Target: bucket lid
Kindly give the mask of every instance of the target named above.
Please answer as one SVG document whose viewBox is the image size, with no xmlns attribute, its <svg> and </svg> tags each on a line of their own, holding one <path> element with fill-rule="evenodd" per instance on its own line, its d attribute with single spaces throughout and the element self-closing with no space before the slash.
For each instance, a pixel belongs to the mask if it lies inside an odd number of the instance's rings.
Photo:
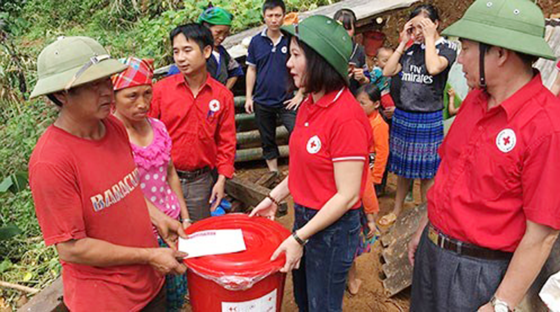
<svg viewBox="0 0 560 312">
<path fill-rule="evenodd" d="M 278 247 L 291 233 L 290 231 L 278 223 L 262 217 L 249 217 L 245 214 L 228 214 L 218 217 L 213 217 L 196 222 L 185 231 L 187 235 L 207 230 L 241 229 L 246 247 L 245 251 L 236 253 L 207 256 L 183 260 L 189 268 L 202 277 L 213 280 L 228 289 L 246 289 L 269 275 L 278 271 L 285 265 L 285 256 L 278 257 L 275 261 L 270 261 L 271 256 Z"/>
</svg>

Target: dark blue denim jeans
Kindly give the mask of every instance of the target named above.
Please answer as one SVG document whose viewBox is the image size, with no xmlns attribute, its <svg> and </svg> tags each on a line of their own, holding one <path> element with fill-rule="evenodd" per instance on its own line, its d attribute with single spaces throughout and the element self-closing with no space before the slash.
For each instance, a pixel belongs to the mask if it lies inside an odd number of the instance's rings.
<svg viewBox="0 0 560 312">
<path fill-rule="evenodd" d="M 360 226 L 359 209 L 347 211 L 339 220 L 328 227 L 312 236 L 304 248 L 304 254 L 301 260 L 299 269 L 293 271 L 293 282 L 295 299 L 300 311 L 341 311 L 348 272 L 353 262 L 358 245 Z M 294 230 L 301 228 L 316 215 L 318 211 L 295 204 L 295 215 Z"/>
</svg>

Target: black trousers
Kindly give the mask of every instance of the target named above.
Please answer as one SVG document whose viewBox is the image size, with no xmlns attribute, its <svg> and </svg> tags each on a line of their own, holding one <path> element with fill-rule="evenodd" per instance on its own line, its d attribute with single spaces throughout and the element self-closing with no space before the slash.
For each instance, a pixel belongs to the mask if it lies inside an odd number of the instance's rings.
<svg viewBox="0 0 560 312">
<path fill-rule="evenodd" d="M 256 121 L 262 143 L 263 153 L 263 158 L 266 160 L 277 159 L 280 155 L 276 139 L 276 121 L 279 116 L 283 124 L 291 135 L 292 132 L 295 125 L 295 120 L 297 111 L 291 110 L 287 110 L 282 103 L 280 105 L 270 106 L 255 103 L 254 106 Z"/>
</svg>

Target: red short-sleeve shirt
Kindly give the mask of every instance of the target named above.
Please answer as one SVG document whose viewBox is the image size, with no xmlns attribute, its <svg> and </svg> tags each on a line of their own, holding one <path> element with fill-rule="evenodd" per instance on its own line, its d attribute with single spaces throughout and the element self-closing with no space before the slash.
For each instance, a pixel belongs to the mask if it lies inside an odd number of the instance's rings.
<svg viewBox="0 0 560 312">
<path fill-rule="evenodd" d="M 50 126 L 38 141 L 31 157 L 29 166 L 31 190 L 34 198 L 36 213 L 46 244 L 51 245 L 68 241 L 73 239 L 94 238 L 122 246 L 145 248 L 153 248 L 157 247 L 144 197 L 139 186 L 139 174 L 134 162 L 126 131 L 119 121 L 112 116 L 104 120 L 106 134 L 101 140 L 95 141 L 86 140 L 72 135 L 54 126 Z M 71 311 L 137 311 L 144 307 L 157 294 L 163 283 L 163 279 L 150 265 L 127 265 L 107 267 L 98 267 L 62 262 L 63 270 L 64 302 Z"/>
<path fill-rule="evenodd" d="M 298 111 L 295 127 L 290 139 L 289 189 L 296 203 L 312 209 L 321 209 L 326 202 L 337 193 L 333 163 L 339 161 L 367 161 L 372 130 L 364 111 L 348 89 L 344 89 L 327 94 L 314 104 L 311 96 L 304 100 Z M 363 193 L 369 170 L 363 171 L 360 197 Z M 362 202 L 357 202 L 353 208 L 359 208 Z"/>
<path fill-rule="evenodd" d="M 199 92 L 195 97 L 186 83 L 182 74 L 176 74 L 160 81 L 154 85 L 154 94 L 151 105 L 150 116 L 161 120 L 165 125 L 173 142 L 172 149 L 172 158 L 175 166 L 178 170 L 191 171 L 205 167 L 217 168 L 218 173 L 229 178 L 233 177 L 236 143 L 235 112 L 233 94 L 223 85 L 209 76 Z"/>
<path fill-rule="evenodd" d="M 560 230 L 560 193 L 558 189 L 560 170 L 560 100 L 542 85 L 541 77 L 538 73 L 528 84 L 498 106 L 488 110 L 488 94 L 480 90 L 471 91 L 462 105 L 461 109 L 439 151 L 442 159 L 434 184 L 428 193 L 428 212 L 430 221 L 440 230 L 454 238 L 487 248 L 512 252 L 516 249 L 526 230 L 526 220 Z"/>
</svg>

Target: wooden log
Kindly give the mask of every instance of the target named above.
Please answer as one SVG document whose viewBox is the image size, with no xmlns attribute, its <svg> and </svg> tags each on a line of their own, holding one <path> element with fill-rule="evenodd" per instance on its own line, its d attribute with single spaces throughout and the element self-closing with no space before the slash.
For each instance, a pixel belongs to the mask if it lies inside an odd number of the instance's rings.
<svg viewBox="0 0 560 312">
<path fill-rule="evenodd" d="M 261 138 L 258 130 L 254 130 L 250 131 L 237 133 L 236 138 L 237 136 L 237 149 L 239 150 L 257 147 L 261 147 Z M 289 134 L 287 130 L 284 126 L 280 126 L 276 128 L 276 141 L 278 145 L 284 145 L 288 144 Z"/>
<path fill-rule="evenodd" d="M 262 148 L 250 148 L 252 149 L 237 150 L 236 153 L 235 162 L 239 163 L 240 162 L 244 162 L 263 159 Z M 284 146 L 279 146 L 280 155 L 281 159 L 289 156 L 289 149 L 288 145 L 282 145 Z"/>
<path fill-rule="evenodd" d="M 4 288 L 13 289 L 22 292 L 30 294 L 34 294 L 40 291 L 40 290 L 33 288 L 21 285 L 0 281 L 0 288 Z"/>
<path fill-rule="evenodd" d="M 38 293 L 27 303 L 18 310 L 20 312 L 67 312 L 68 310 L 65 306 L 62 300 L 63 292 L 63 286 L 61 277 L 59 277 L 50 285 Z"/>
<path fill-rule="evenodd" d="M 255 118 L 255 114 L 254 114 L 239 113 L 235 115 L 236 130 L 239 134 L 239 132 L 243 132 L 255 130 L 257 129 L 257 126 Z M 279 126 L 281 125 L 281 121 L 279 117 L 276 122 L 276 125 Z"/>
<path fill-rule="evenodd" d="M 253 114 L 240 113 L 235 115 L 235 119 L 236 129 L 237 133 L 248 131 L 256 130 L 257 126 L 254 113 Z"/>
<path fill-rule="evenodd" d="M 225 190 L 227 194 L 242 202 L 246 204 L 254 207 L 258 205 L 269 193 L 270 189 L 256 184 L 247 180 L 235 177 L 231 179 L 226 180 Z M 278 211 L 287 211 L 287 202 L 281 202 Z"/>
<path fill-rule="evenodd" d="M 234 105 L 236 108 L 241 107 L 243 107 L 244 108 L 246 100 L 246 96 L 235 96 L 234 99 Z"/>
</svg>

